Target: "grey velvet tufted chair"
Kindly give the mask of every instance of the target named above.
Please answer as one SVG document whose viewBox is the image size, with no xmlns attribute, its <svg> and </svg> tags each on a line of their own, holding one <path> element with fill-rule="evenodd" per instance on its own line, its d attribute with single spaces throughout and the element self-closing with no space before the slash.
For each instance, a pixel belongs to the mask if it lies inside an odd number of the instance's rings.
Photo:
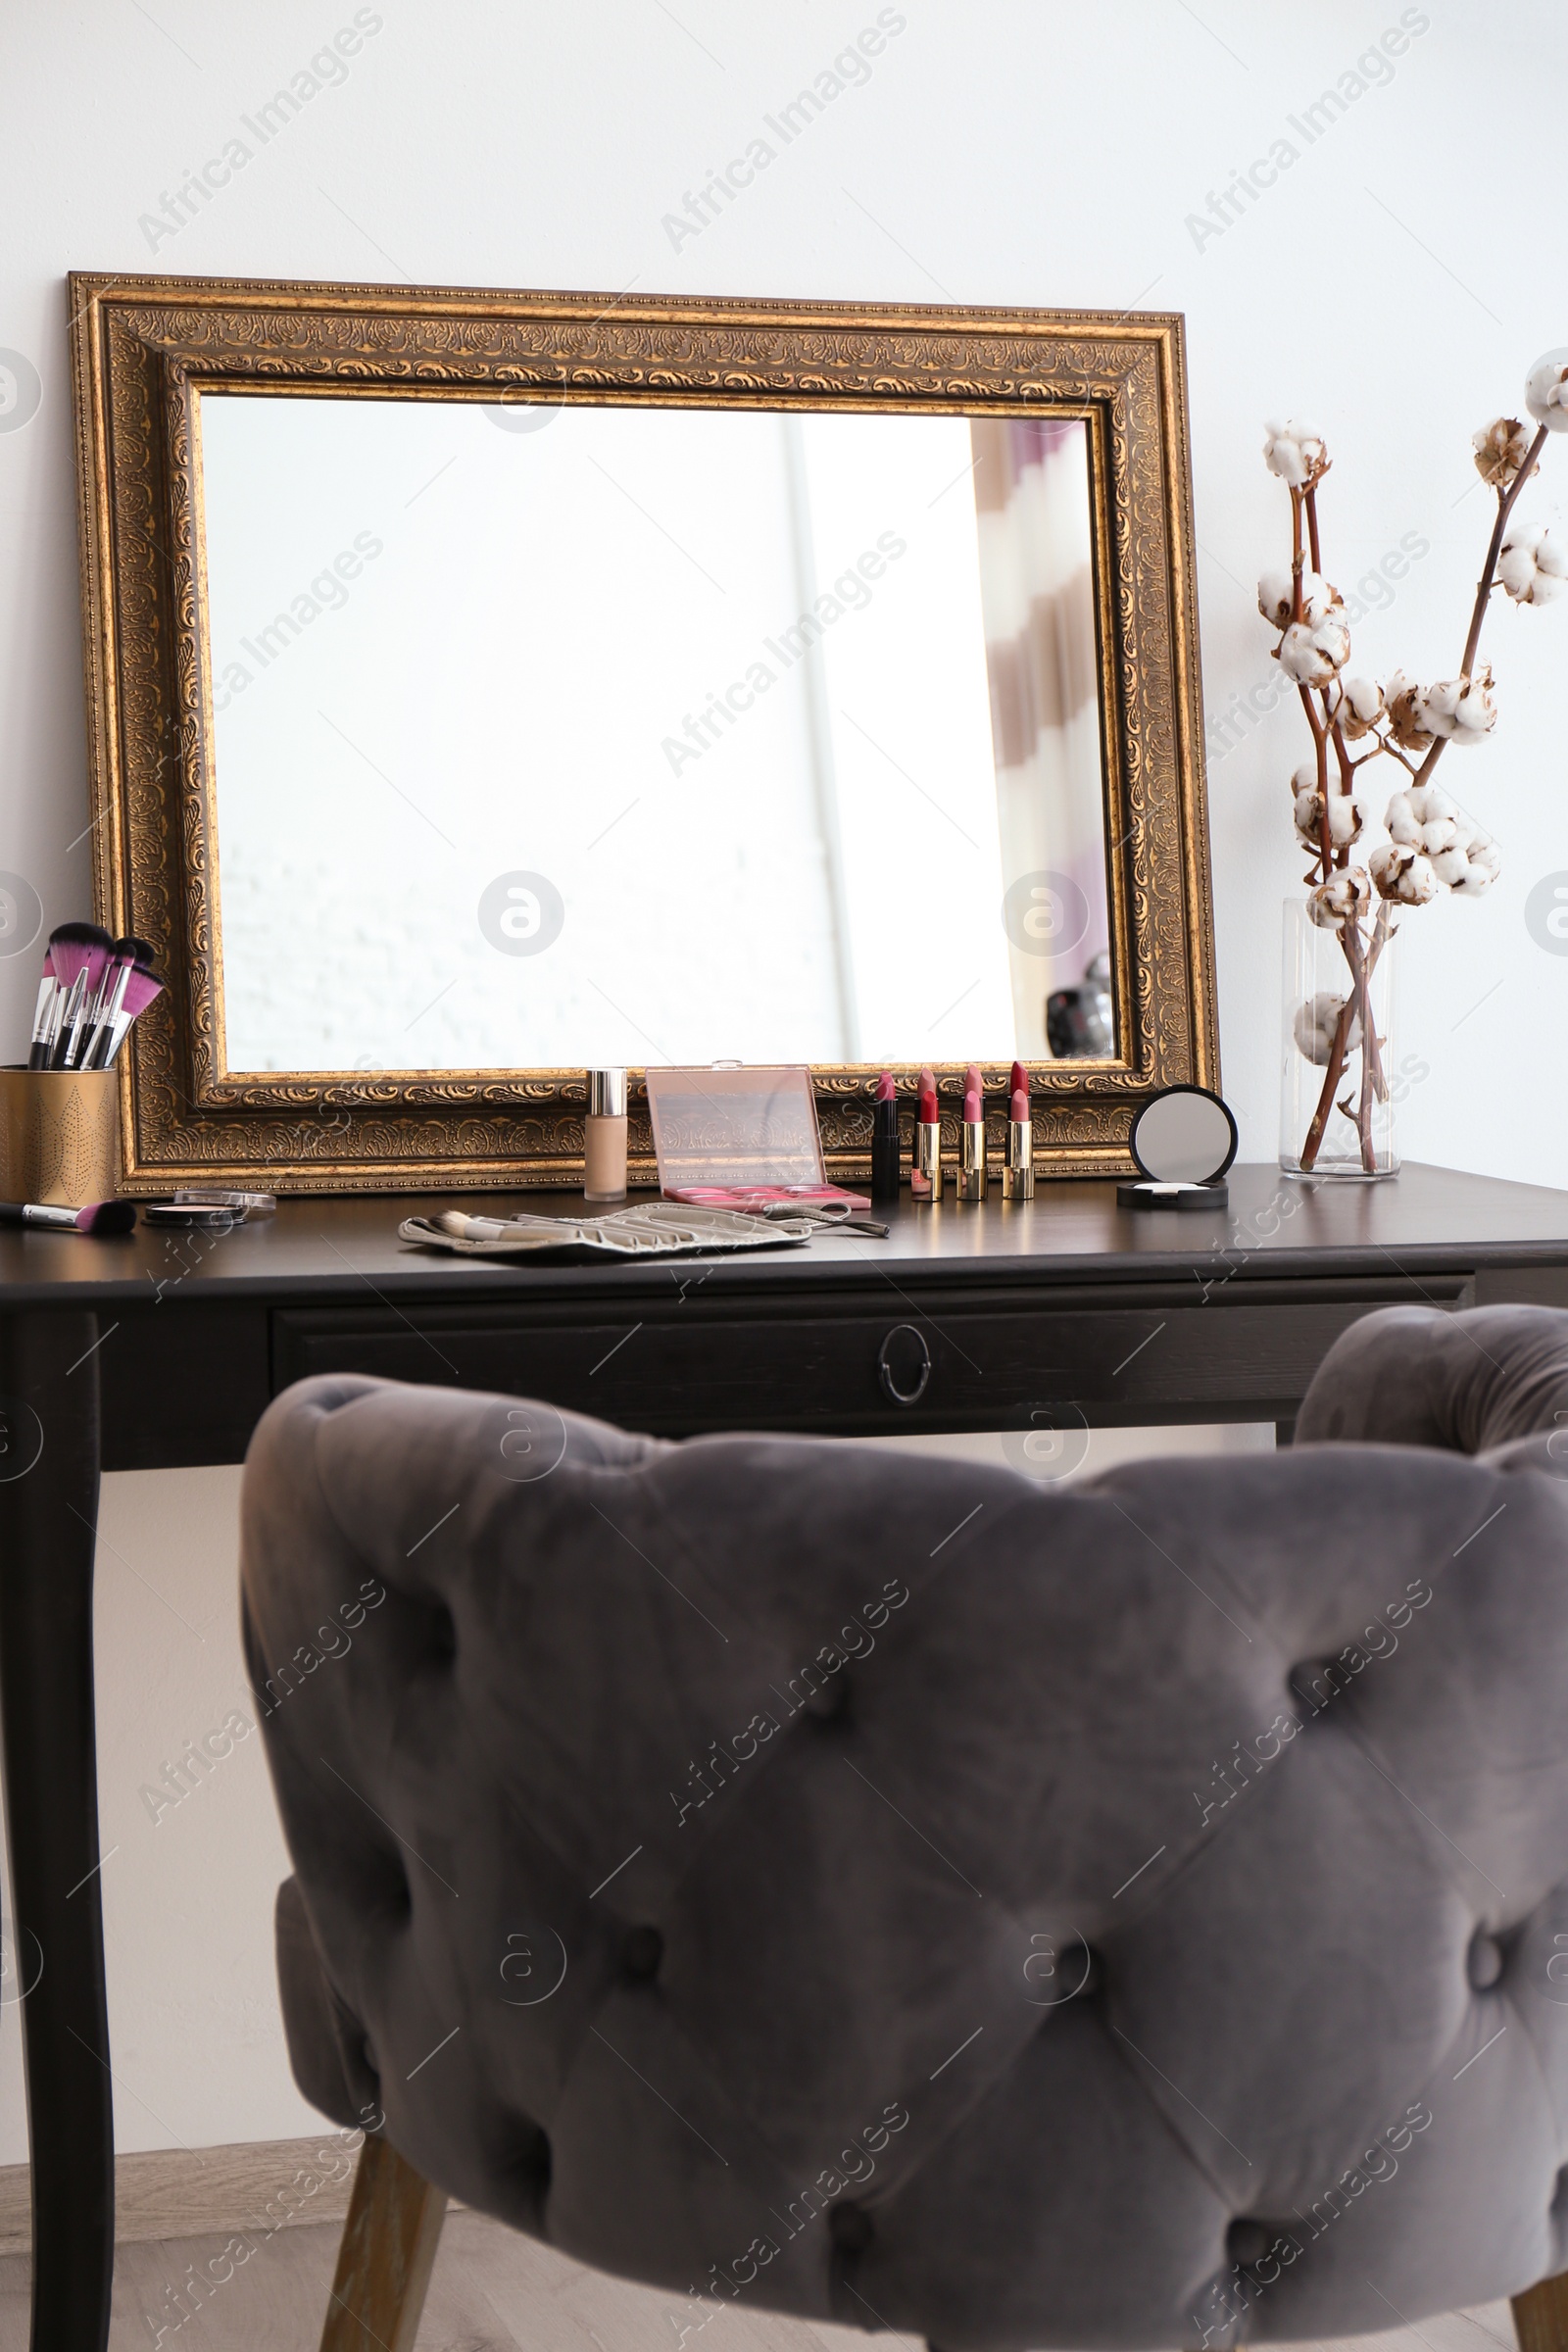
<svg viewBox="0 0 1568 2352">
<path fill-rule="evenodd" d="M 693 2336 L 725 2302 L 921 2334 L 950 2352 L 1034 2346 L 1200 2346 L 1354 2334 L 1510 2292 L 1528 2352 L 1568 2337 L 1568 1314 L 1523 1309 L 1371 1314 L 1334 1347 L 1282 1455 L 1149 1461 L 1061 1488 L 1002 1470 L 787 1439 L 653 1442 L 514 1399 L 328 1377 L 289 1389 L 259 1427 L 244 1485 L 244 1636 L 295 1873 L 278 1900 L 279 1965 L 291 2058 L 305 2095 L 343 2126 L 369 2125 L 326 2343 L 410 2345 L 447 2193 L 599 2267 L 665 2287 Z"/>
</svg>

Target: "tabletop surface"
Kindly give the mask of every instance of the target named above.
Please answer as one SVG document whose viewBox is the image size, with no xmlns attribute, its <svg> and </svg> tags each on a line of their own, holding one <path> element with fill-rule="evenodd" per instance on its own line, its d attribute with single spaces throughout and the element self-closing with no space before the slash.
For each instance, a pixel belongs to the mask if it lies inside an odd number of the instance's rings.
<svg viewBox="0 0 1568 2352">
<path fill-rule="evenodd" d="M 857 1287 L 877 1274 L 924 1289 L 1146 1280 L 1218 1263 L 1239 1279 L 1457 1270 L 1486 1265 L 1568 1264 L 1568 1193 L 1414 1164 L 1384 1183 L 1297 1182 L 1268 1164 L 1233 1168 L 1227 1209 L 1142 1213 L 1117 1208 L 1113 1181 L 1041 1182 L 1033 1203 L 1004 1203 L 998 1187 L 984 1205 L 901 1206 L 877 1213 L 894 1227 L 887 1240 L 825 1236 L 806 1247 L 713 1258 L 554 1265 L 459 1257 L 403 1244 L 397 1230 L 404 1217 L 455 1204 L 488 1215 L 523 1207 L 546 1214 L 582 1213 L 581 1195 L 564 1192 L 283 1198 L 276 1216 L 219 1235 L 139 1225 L 130 1236 L 103 1240 L 48 1231 L 0 1230 L 0 1303 L 121 1304 L 139 1298 L 317 1302 L 477 1295 L 493 1299 L 658 1292 L 700 1272 L 706 1296 L 768 1293 L 781 1283 L 797 1294 Z"/>
</svg>

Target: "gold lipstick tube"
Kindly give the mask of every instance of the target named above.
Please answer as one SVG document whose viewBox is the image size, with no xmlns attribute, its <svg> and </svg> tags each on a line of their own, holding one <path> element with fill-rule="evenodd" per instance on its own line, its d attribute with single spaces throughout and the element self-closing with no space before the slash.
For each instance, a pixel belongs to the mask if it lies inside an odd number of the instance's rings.
<svg viewBox="0 0 1568 2352">
<path fill-rule="evenodd" d="M 910 1179 L 911 1198 L 918 1201 L 941 1202 L 943 1188 L 940 1123 L 916 1121 L 914 1125 Z"/>
<path fill-rule="evenodd" d="M 1026 1200 L 1034 1198 L 1035 1180 L 1032 1158 L 1032 1120 L 1019 1121 L 1009 1119 L 1006 1157 L 1003 1171 L 1004 1198 L 1008 1200 Z"/>
<path fill-rule="evenodd" d="M 961 1201 L 984 1202 L 987 1193 L 987 1176 L 984 1118 L 978 1121 L 963 1120 L 960 1125 L 960 1157 L 957 1175 L 957 1199 Z"/>
</svg>

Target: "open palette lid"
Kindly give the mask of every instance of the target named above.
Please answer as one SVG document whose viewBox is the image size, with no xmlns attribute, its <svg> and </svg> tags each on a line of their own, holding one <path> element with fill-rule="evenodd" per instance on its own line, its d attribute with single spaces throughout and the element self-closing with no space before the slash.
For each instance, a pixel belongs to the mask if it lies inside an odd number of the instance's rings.
<svg viewBox="0 0 1568 2352">
<path fill-rule="evenodd" d="M 646 1084 L 661 1189 L 667 1195 L 696 1188 L 818 1187 L 824 1185 L 824 1164 L 809 1068 L 801 1066 L 649 1067 Z"/>
</svg>

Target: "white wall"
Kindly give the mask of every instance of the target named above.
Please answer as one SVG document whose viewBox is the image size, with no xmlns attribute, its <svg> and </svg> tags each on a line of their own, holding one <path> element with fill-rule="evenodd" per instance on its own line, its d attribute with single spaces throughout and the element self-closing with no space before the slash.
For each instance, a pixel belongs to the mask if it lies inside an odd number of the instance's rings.
<svg viewBox="0 0 1568 2352">
<path fill-rule="evenodd" d="M 0 336 L 42 379 L 37 413 L 0 437 L 0 866 L 31 882 L 50 926 L 89 905 L 65 275 L 68 267 L 470 284 L 1181 309 L 1188 319 L 1206 706 L 1216 715 L 1272 670 L 1250 585 L 1283 545 L 1284 496 L 1257 457 L 1263 416 L 1291 410 L 1318 420 L 1337 459 L 1323 497 L 1326 569 L 1348 591 L 1411 532 L 1431 545 L 1358 635 L 1357 662 L 1441 675 L 1455 665 L 1489 517 L 1468 455 L 1471 428 L 1514 404 L 1527 364 L 1568 337 L 1568 223 L 1555 191 L 1568 73 L 1553 0 L 1518 0 L 1503 23 L 1478 0 L 1422 0 L 1428 29 L 1311 145 L 1289 124 L 1402 17 L 1397 0 L 1289 9 L 1205 0 L 1198 15 L 1171 0 L 899 0 L 906 28 L 719 220 L 673 244 L 662 221 L 878 16 L 877 0 L 800 0 L 760 12 L 735 0 L 603 0 L 593 9 L 376 0 L 380 24 L 348 67 L 188 224 L 152 244 L 140 221 L 353 18 L 350 1 L 82 0 L 71 11 L 7 9 L 0 131 L 9 169 Z M 103 1549 L 105 1842 L 129 1838 L 106 1869 L 124 2145 L 243 2138 L 308 2128 L 280 2071 L 264 1918 L 280 1860 L 254 1740 L 157 1830 L 134 1817 L 143 1773 L 238 1703 L 228 1473 L 109 1481 L 105 1534 L 207 1638 L 199 1643 Z M 1486 901 L 1420 911 L 1407 922 L 1403 1044 L 1420 1071 L 1399 1113 L 1406 1154 L 1546 1183 L 1568 1182 L 1568 1093 L 1555 1082 L 1568 961 L 1539 949 L 1524 924 L 1532 885 L 1568 865 L 1563 748 L 1549 695 L 1568 656 L 1568 611 L 1494 612 L 1485 642 L 1500 673 L 1500 733 L 1465 766 L 1464 797 L 1502 841 L 1505 877 Z M 1250 1157 L 1275 1151 L 1279 900 L 1298 884 L 1285 806 L 1300 722 L 1284 706 L 1210 767 L 1224 1077 Z M 1188 218 L 1282 136 L 1301 151 L 1274 187 L 1221 232 L 1195 232 Z M 0 1051 L 23 1041 L 37 973 L 32 953 L 0 964 Z M 0 2020 L 0 2161 L 20 2151 L 14 2019 Z M 1568 441 L 1530 494 L 1543 518 L 1561 512 Z"/>
</svg>

